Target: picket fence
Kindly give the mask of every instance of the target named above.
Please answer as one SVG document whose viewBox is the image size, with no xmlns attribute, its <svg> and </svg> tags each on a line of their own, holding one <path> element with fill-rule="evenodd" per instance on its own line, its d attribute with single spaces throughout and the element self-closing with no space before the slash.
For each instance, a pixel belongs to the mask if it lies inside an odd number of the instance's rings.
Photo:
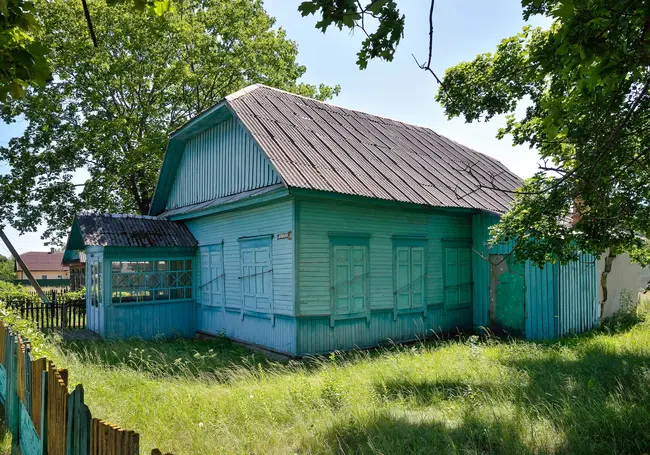
<svg viewBox="0 0 650 455">
<path fill-rule="evenodd" d="M 8 307 L 16 310 L 20 312 L 21 317 L 33 321 L 39 329 L 65 329 L 86 328 L 86 305 L 85 298 L 70 297 L 78 294 L 68 292 L 66 288 L 62 290 L 49 290 L 44 292 L 50 302 L 48 303 L 43 302 L 35 292 L 25 294 L 0 296 L 0 300 Z"/>
<path fill-rule="evenodd" d="M 6 426 L 12 435 L 12 454 L 35 455 L 140 455 L 139 434 L 93 417 L 88 407 L 84 402 L 84 389 L 80 383 L 70 394 L 68 390 L 68 371 L 57 367 L 45 358 L 33 360 L 29 340 L 22 338 L 0 320 L 0 403 L 4 406 Z M 153 449 L 152 455 L 161 454 L 158 449 Z"/>
</svg>

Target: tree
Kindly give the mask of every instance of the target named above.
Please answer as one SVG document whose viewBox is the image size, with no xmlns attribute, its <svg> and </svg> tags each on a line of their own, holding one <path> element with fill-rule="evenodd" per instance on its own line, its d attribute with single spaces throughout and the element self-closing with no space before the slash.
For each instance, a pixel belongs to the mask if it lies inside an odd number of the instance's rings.
<svg viewBox="0 0 650 455">
<path fill-rule="evenodd" d="M 14 269 L 14 260 L 6 257 L 0 254 L 0 281 L 13 281 L 16 276 Z"/>
<path fill-rule="evenodd" d="M 516 144 L 526 144 L 537 149 L 543 159 L 539 171 L 515 194 L 513 206 L 493 231 L 495 242 L 516 241 L 515 253 L 519 259 L 530 259 L 541 265 L 548 261 L 565 262 L 576 258 L 579 250 L 594 253 L 627 251 L 640 264 L 650 263 L 650 190 L 650 68 L 650 0 L 522 0 L 524 19 L 540 14 L 554 22 L 548 30 L 526 27 L 516 36 L 504 39 L 494 53 L 478 55 L 473 61 L 461 63 L 447 70 L 436 96 L 450 118 L 461 116 L 468 122 L 489 120 L 496 115 L 507 114 L 507 126 L 498 132 L 499 139 L 510 134 Z M 316 26 L 324 31 L 331 25 L 365 31 L 364 18 L 371 15 L 379 22 L 375 33 L 387 39 L 374 39 L 372 34 L 363 42 L 358 64 L 363 68 L 370 56 L 391 60 L 400 39 L 405 17 L 400 15 L 395 2 L 388 0 L 369 1 L 364 7 L 360 1 L 308 0 L 299 7 L 303 14 L 321 13 L 321 19 Z M 436 76 L 431 69 L 434 1 L 429 4 L 429 59 L 418 66 Z M 492 182 L 476 178 L 476 187 L 488 187 L 495 191 L 505 191 Z M 522 118 L 516 117 L 516 107 L 528 106 Z M 390 9 L 391 16 L 383 16 L 377 12 Z M 469 163 L 468 172 L 472 173 L 473 165 Z"/>
<path fill-rule="evenodd" d="M 549 0 L 532 2 L 527 0 L 523 2 L 525 19 L 536 13 L 551 17 L 554 22 L 548 30 L 527 27 L 518 35 L 503 40 L 494 53 L 479 55 L 471 62 L 462 63 L 447 70 L 437 99 L 450 117 L 463 116 L 467 122 L 488 120 L 495 115 L 507 114 L 507 125 L 499 131 L 499 138 L 510 134 L 516 144 L 527 144 L 539 151 L 543 162 L 538 172 L 526 181 L 514 197 L 514 204 L 493 232 L 495 241 L 517 241 L 516 255 L 542 264 L 548 260 L 568 261 L 576 258 L 580 250 L 594 253 L 627 251 L 641 264 L 650 263 L 650 223 L 650 156 L 650 2 L 626 0 Z M 522 118 L 515 116 L 515 108 L 522 103 L 529 104 Z"/>
<path fill-rule="evenodd" d="M 259 82 L 321 99 L 333 97 L 340 88 L 321 85 L 317 87 L 297 82 L 306 69 L 296 63 L 297 48 L 282 29 L 273 30 L 274 20 L 265 13 L 260 0 L 190 0 L 177 3 L 174 11 L 160 16 L 137 13 L 130 4 L 110 6 L 99 0 L 88 3 L 99 45 L 96 49 L 88 37 L 87 24 L 78 3 L 65 0 L 38 0 L 36 8 L 44 25 L 39 40 L 53 44 L 49 57 L 55 77 L 51 84 L 30 89 L 24 96 L 4 106 L 2 113 L 5 122 L 23 115 L 28 124 L 22 137 L 11 139 L 9 147 L 0 147 L 0 160 L 7 160 L 11 166 L 10 174 L 0 177 L 0 217 L 22 231 L 30 230 L 42 220 L 47 220 L 46 239 L 61 239 L 67 230 L 73 214 L 81 210 L 147 213 L 169 133 L 228 94 L 252 83 Z M 72 183 L 74 173 L 85 169 L 91 177 L 79 188 Z"/>
</svg>

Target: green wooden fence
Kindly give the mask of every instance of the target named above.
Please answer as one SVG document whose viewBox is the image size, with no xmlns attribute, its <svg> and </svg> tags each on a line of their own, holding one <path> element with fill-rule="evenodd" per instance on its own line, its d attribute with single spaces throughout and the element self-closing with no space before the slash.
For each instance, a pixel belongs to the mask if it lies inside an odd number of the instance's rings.
<svg viewBox="0 0 650 455">
<path fill-rule="evenodd" d="M 59 369 L 45 358 L 33 360 L 29 340 L 22 338 L 0 320 L 0 402 L 4 407 L 6 425 L 12 435 L 12 454 L 35 455 L 139 455 L 139 433 L 125 430 L 116 425 L 92 417 L 90 410 L 84 401 L 84 389 L 80 383 L 72 392 L 68 392 L 68 374 L 66 369 Z M 159 449 L 153 449 L 152 454 L 160 454 Z"/>
</svg>

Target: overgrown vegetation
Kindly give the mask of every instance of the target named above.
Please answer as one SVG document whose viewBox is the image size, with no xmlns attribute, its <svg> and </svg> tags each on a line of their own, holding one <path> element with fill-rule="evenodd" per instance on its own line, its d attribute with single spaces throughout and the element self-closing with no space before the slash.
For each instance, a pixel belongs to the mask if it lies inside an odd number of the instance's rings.
<svg viewBox="0 0 650 455">
<path fill-rule="evenodd" d="M 9 310 L 2 310 L 0 317 L 30 338 L 39 352 L 70 370 L 70 384 L 83 383 L 92 414 L 141 433 L 142 453 L 154 447 L 177 454 L 324 454 L 357 453 L 369 454 L 408 453 L 414 454 L 469 453 L 534 454 L 644 453 L 650 449 L 650 333 L 649 302 L 644 301 L 641 308 L 630 307 L 592 333 L 555 342 L 537 343 L 469 337 L 325 357 L 280 363 L 271 361 L 225 339 L 161 341 L 93 341 L 66 343 L 57 338 L 46 338 Z"/>
<path fill-rule="evenodd" d="M 71 383 L 82 382 L 86 387 L 87 400 L 94 414 L 140 432 L 145 451 L 155 446 L 179 454 L 301 453 L 320 454 L 349 453 L 639 453 L 650 449 L 650 432 L 646 429 L 650 416 L 650 322 L 635 310 L 610 322 L 597 332 L 552 343 L 503 342 L 475 337 L 386 349 L 376 352 L 359 352 L 297 362 L 273 363 L 224 339 L 209 341 L 133 342 L 89 342 L 60 345 L 62 359 L 71 372 Z"/>
</svg>

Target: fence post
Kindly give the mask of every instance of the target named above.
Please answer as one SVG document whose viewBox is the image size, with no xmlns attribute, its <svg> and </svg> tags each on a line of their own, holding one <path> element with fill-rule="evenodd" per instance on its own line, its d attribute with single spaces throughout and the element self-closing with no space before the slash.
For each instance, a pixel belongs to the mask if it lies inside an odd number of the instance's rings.
<svg viewBox="0 0 650 455">
<path fill-rule="evenodd" d="M 57 316 L 57 294 L 56 290 L 52 290 L 51 307 L 51 313 L 53 322 L 53 326 L 57 325 L 56 324 Z"/>
</svg>

